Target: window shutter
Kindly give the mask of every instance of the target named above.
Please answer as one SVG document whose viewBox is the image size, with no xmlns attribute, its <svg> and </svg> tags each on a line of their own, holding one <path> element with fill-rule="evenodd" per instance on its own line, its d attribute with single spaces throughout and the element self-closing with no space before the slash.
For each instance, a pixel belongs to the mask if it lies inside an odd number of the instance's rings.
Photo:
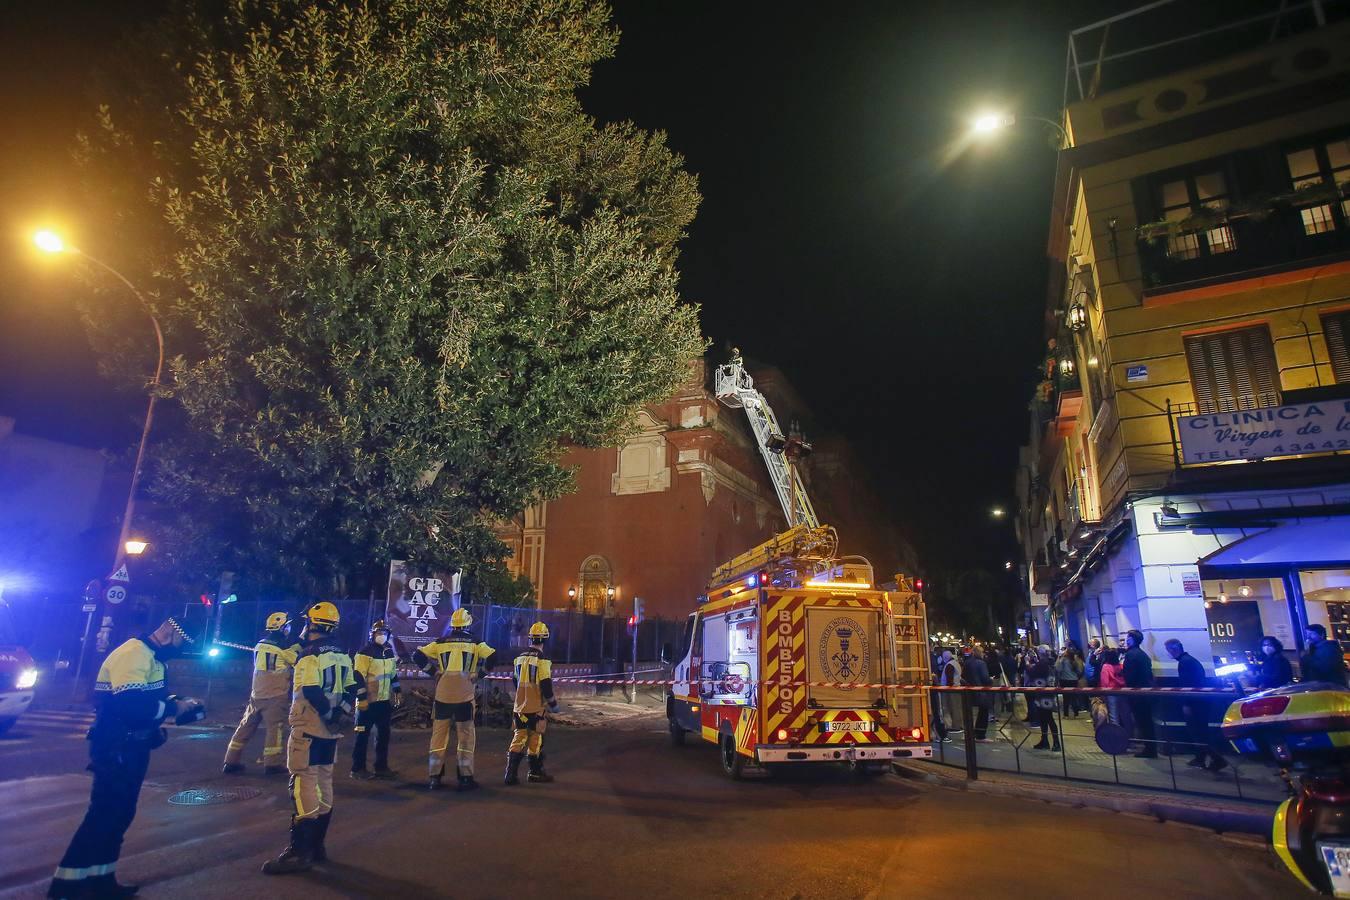
<svg viewBox="0 0 1350 900">
<path fill-rule="evenodd" d="M 1324 334 L 1335 379 L 1339 383 L 1350 383 L 1350 346 L 1347 342 L 1350 338 L 1350 311 L 1330 314 L 1323 317 Z"/>
<path fill-rule="evenodd" d="M 1199 414 L 1210 414 L 1275 405 L 1279 403 L 1279 378 L 1269 331 L 1264 325 L 1186 338 L 1185 347 Z"/>
</svg>

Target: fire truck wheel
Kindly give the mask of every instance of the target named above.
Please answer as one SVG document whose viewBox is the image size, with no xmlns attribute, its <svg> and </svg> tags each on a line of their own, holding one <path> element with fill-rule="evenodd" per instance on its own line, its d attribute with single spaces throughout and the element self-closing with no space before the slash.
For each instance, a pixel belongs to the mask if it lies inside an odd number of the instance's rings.
<svg viewBox="0 0 1350 900">
<path fill-rule="evenodd" d="M 679 724 L 674 717 L 668 719 L 670 739 L 673 746 L 684 746 L 686 742 L 686 732 Z"/>
<path fill-rule="evenodd" d="M 720 741 L 722 770 L 733 780 L 741 780 L 744 767 L 744 758 L 736 750 L 734 739 L 729 735 L 722 735 Z"/>
</svg>

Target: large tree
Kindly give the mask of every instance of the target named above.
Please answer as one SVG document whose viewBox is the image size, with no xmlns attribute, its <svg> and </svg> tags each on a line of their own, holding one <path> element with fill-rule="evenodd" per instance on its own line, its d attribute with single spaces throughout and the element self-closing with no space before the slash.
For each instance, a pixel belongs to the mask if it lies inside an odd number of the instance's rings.
<svg viewBox="0 0 1350 900">
<path fill-rule="evenodd" d="M 681 302 L 674 265 L 678 244 L 698 205 L 697 184 L 663 139 L 626 123 L 601 127 L 581 109 L 576 92 L 618 42 L 605 5 L 587 0 L 234 0 L 191 3 L 141 33 L 102 83 L 102 106 L 81 147 L 91 220 L 122 239 L 106 252 L 143 280 L 170 343 L 169 419 L 158 439 L 149 488 L 159 504 L 161 557 L 185 575 L 232 569 L 257 584 L 317 594 L 395 554 L 439 566 L 477 563 L 501 553 L 490 524 L 569 487 L 561 448 L 616 441 L 641 405 L 669 395 L 703 348 L 695 307 Z M 120 321 L 92 323 L 105 347 L 123 348 Z"/>
</svg>

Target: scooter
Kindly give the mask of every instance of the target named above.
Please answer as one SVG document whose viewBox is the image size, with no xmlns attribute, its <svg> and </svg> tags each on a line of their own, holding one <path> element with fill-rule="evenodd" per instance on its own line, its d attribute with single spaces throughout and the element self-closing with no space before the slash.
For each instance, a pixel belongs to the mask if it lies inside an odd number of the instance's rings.
<svg viewBox="0 0 1350 900">
<path fill-rule="evenodd" d="M 1292 796 L 1278 807 L 1272 826 L 1272 841 L 1277 855 L 1294 876 L 1312 891 L 1340 898 L 1350 898 L 1350 689 L 1328 683 L 1314 682 L 1287 685 L 1247 696 L 1229 705 L 1220 730 L 1240 755 L 1266 759 L 1279 767 Z"/>
</svg>

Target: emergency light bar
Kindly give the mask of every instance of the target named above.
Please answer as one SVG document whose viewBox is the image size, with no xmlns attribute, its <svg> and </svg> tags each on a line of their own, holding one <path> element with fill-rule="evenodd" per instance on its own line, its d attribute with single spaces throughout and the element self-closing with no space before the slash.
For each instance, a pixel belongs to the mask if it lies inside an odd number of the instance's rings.
<svg viewBox="0 0 1350 900">
<path fill-rule="evenodd" d="M 806 582 L 804 586 L 811 587 L 830 587 L 860 589 L 871 589 L 871 584 L 864 582 L 839 582 L 813 579 Z"/>
</svg>

